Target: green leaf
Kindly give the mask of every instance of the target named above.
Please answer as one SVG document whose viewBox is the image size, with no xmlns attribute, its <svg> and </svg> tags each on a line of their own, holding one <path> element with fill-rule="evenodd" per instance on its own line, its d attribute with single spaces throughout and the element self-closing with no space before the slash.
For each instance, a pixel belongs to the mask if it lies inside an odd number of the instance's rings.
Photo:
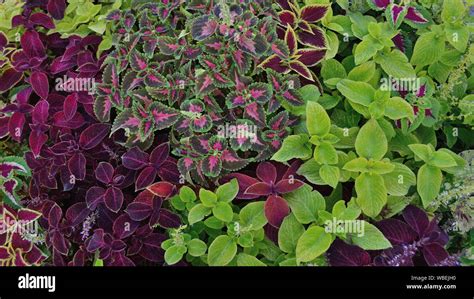
<svg viewBox="0 0 474 299">
<path fill-rule="evenodd" d="M 306 160 L 312 157 L 312 151 L 311 146 L 308 142 L 307 136 L 296 135 L 292 135 L 285 138 L 281 147 L 272 157 L 271 159 L 275 161 L 281 162 L 285 162 L 292 159 L 296 158 Z"/>
<path fill-rule="evenodd" d="M 286 216 L 283 221 L 278 232 L 278 244 L 281 250 L 287 253 L 295 252 L 298 240 L 305 230 L 303 224 L 299 223 L 296 217 L 292 213 L 291 215 Z"/>
<path fill-rule="evenodd" d="M 453 157 L 449 154 L 445 152 L 439 151 L 437 151 L 432 154 L 430 158 L 427 162 L 428 165 L 434 166 L 439 168 L 452 167 L 457 166 L 457 164 Z"/>
<path fill-rule="evenodd" d="M 368 107 L 371 102 L 373 101 L 375 90 L 370 84 L 364 82 L 360 82 L 346 79 L 344 79 L 337 84 L 337 88 L 342 94 L 344 96 L 351 101 L 357 104 L 364 105 L 362 106 Z"/>
<path fill-rule="evenodd" d="M 217 202 L 217 195 L 211 191 L 201 188 L 199 191 L 199 197 L 202 203 L 205 207 L 207 207 L 211 208 L 215 206 Z"/>
<path fill-rule="evenodd" d="M 231 181 L 218 187 L 216 191 L 216 194 L 219 201 L 228 202 L 230 202 L 235 198 L 239 191 L 239 187 L 237 179 L 232 179 Z"/>
<path fill-rule="evenodd" d="M 344 165 L 343 168 L 345 170 L 355 172 L 367 172 L 368 170 L 367 165 L 368 167 L 368 162 L 366 158 L 360 157 L 357 158 L 352 160 L 351 160 Z"/>
<path fill-rule="evenodd" d="M 324 61 L 322 64 L 321 71 L 321 75 L 324 80 L 326 80 L 334 78 L 338 78 L 342 79 L 346 78 L 347 74 L 345 69 L 343 65 L 338 61 L 335 59 L 331 59 Z"/>
<path fill-rule="evenodd" d="M 340 172 L 338 167 L 336 166 L 324 165 L 320 168 L 319 173 L 321 178 L 329 185 L 334 188 L 336 187 L 339 181 L 340 176 Z"/>
<path fill-rule="evenodd" d="M 383 159 L 385 160 L 379 161 L 370 160 L 368 164 L 368 171 L 372 173 L 381 174 L 385 174 L 389 173 L 393 171 L 395 167 L 388 159 Z"/>
<path fill-rule="evenodd" d="M 357 203 L 361 208 L 364 214 L 372 218 L 377 216 L 381 211 L 387 200 L 387 193 L 385 185 L 382 176 L 378 174 L 362 173 L 356 178 L 355 183 L 355 189 L 357 193 Z"/>
<path fill-rule="evenodd" d="M 189 212 L 188 217 L 188 221 L 190 225 L 192 225 L 197 222 L 201 221 L 205 217 L 211 213 L 211 208 L 207 207 L 202 204 L 196 204 Z"/>
<path fill-rule="evenodd" d="M 215 239 L 209 247 L 208 256 L 208 264 L 211 266 L 224 266 L 230 263 L 236 254 L 237 252 L 237 245 L 235 241 L 230 237 L 226 235 L 220 235 Z"/>
<path fill-rule="evenodd" d="M 451 0 L 447 1 L 444 1 L 442 10 L 441 15 L 442 20 L 446 23 L 454 23 L 458 22 L 463 21 L 464 14 L 466 9 L 462 0 Z"/>
<path fill-rule="evenodd" d="M 387 189 L 387 193 L 391 195 L 398 196 L 403 196 L 407 194 L 410 187 L 416 184 L 416 176 L 410 168 L 400 163 L 392 162 L 395 167 L 393 171 L 382 176 L 384 180 L 385 185 Z"/>
<path fill-rule="evenodd" d="M 470 33 L 468 28 L 463 25 L 458 24 L 460 25 L 448 25 L 445 27 L 446 37 L 447 41 L 455 48 L 462 53 L 465 52 L 469 42 L 469 37 Z"/>
<path fill-rule="evenodd" d="M 260 261 L 260 260 L 253 256 L 248 254 L 243 253 L 239 253 L 237 257 L 237 265 L 240 266 L 247 266 L 245 267 L 252 266 L 266 266 L 266 264 Z"/>
<path fill-rule="evenodd" d="M 445 41 L 444 37 L 438 36 L 438 34 L 434 32 L 425 33 L 420 35 L 415 45 L 411 59 L 410 63 L 419 66 L 423 66 L 432 64 L 437 61 L 444 51 L 445 47 Z"/>
<path fill-rule="evenodd" d="M 319 174 L 319 170 L 321 166 L 315 159 L 311 159 L 302 164 L 299 168 L 297 172 L 297 174 L 304 176 L 310 183 L 323 185 L 325 183 L 322 179 Z"/>
<path fill-rule="evenodd" d="M 308 262 L 313 260 L 328 250 L 332 242 L 332 238 L 330 234 L 326 233 L 324 228 L 317 226 L 312 226 L 302 234 L 297 243 L 296 250 L 296 257 L 298 263 L 303 262 Z"/>
<path fill-rule="evenodd" d="M 173 245 L 165 251 L 164 257 L 165 261 L 168 265 L 172 265 L 178 263 L 183 257 L 187 250 L 186 246 L 182 245 Z"/>
<path fill-rule="evenodd" d="M 193 239 L 188 242 L 187 241 L 187 246 L 188 252 L 191 256 L 198 257 L 204 255 L 207 249 L 207 247 L 206 243 L 199 239 Z"/>
<path fill-rule="evenodd" d="M 262 228 L 267 222 L 264 212 L 264 204 L 265 203 L 262 201 L 247 204 L 240 212 L 239 217 L 240 215 L 240 221 L 241 225 L 247 228 L 251 228 L 255 230 Z"/>
<path fill-rule="evenodd" d="M 396 49 L 388 53 L 380 52 L 375 57 L 374 61 L 379 64 L 386 73 L 394 78 L 416 78 L 416 73 L 412 66 L 409 62 L 407 57 L 400 50 Z"/>
<path fill-rule="evenodd" d="M 363 233 L 361 236 L 358 234 L 350 234 L 351 239 L 354 244 L 360 247 L 365 250 L 380 250 L 392 247 L 391 244 L 385 237 L 380 230 L 379 230 L 373 225 L 363 220 L 363 226 L 364 228 Z"/>
<path fill-rule="evenodd" d="M 319 104 L 315 102 L 308 102 L 306 109 L 306 124 L 308 131 L 310 135 L 316 135 L 322 137 L 329 133 L 331 125 L 331 123 L 328 115 L 324 108 Z"/>
<path fill-rule="evenodd" d="M 433 151 L 431 147 L 425 144 L 409 144 L 408 146 L 413 153 L 421 160 L 425 162 L 429 161 L 430 160 L 432 155 L 433 155 Z"/>
<path fill-rule="evenodd" d="M 214 216 L 220 220 L 225 222 L 229 222 L 232 221 L 233 216 L 233 212 L 232 208 L 229 203 L 225 202 L 217 202 L 217 204 L 213 207 L 212 211 Z"/>
<path fill-rule="evenodd" d="M 436 197 L 439 193 L 442 181 L 442 174 L 440 169 L 436 167 L 429 165 L 424 164 L 418 171 L 417 178 L 417 190 L 421 198 L 424 208 L 427 208 L 429 205 Z"/>
<path fill-rule="evenodd" d="M 321 164 L 337 164 L 338 162 L 338 158 L 336 150 L 333 145 L 326 142 L 321 142 L 320 145 L 316 146 L 314 152 L 314 156 L 315 160 Z"/>
<path fill-rule="evenodd" d="M 285 194 L 284 197 L 287 201 L 293 213 L 296 218 L 300 223 L 305 224 L 316 221 L 319 210 L 325 210 L 325 200 L 323 196 L 317 191 L 313 191 L 311 186 L 305 184 L 305 185 L 292 192 Z"/>
<path fill-rule="evenodd" d="M 194 191 L 189 187 L 187 186 L 182 186 L 179 191 L 179 195 L 180 199 L 184 202 L 192 202 L 196 200 L 196 195 Z"/>
<path fill-rule="evenodd" d="M 354 56 L 356 65 L 358 65 L 367 61 L 371 58 L 377 53 L 379 46 L 374 38 L 373 38 L 369 36 L 366 39 L 366 37 L 356 46 Z"/>
<path fill-rule="evenodd" d="M 355 144 L 355 148 L 358 155 L 364 157 L 368 159 L 380 160 L 384 156 L 387 151 L 388 146 L 387 143 L 387 139 L 383 131 L 380 127 L 378 123 L 375 119 L 370 119 L 360 130 L 357 136 Z"/>
<path fill-rule="evenodd" d="M 413 121 L 414 115 L 413 109 L 411 106 L 408 102 L 403 99 L 399 97 L 394 97 L 389 99 L 385 106 L 385 110 L 384 115 L 393 120 L 396 120 L 404 118 L 408 118 Z"/>
<path fill-rule="evenodd" d="M 348 79 L 356 81 L 368 82 L 375 74 L 375 64 L 372 60 L 362 64 L 356 67 L 350 71 L 348 75 Z"/>
</svg>

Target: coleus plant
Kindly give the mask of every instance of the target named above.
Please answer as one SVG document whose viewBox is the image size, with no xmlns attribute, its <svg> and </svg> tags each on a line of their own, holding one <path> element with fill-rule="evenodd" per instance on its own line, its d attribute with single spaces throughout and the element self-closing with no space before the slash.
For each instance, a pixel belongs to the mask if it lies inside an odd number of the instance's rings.
<svg viewBox="0 0 474 299">
<path fill-rule="evenodd" d="M 27 177 L 31 176 L 31 172 L 24 159 L 20 157 L 9 156 L 7 157 L 0 157 L 0 193 L 3 202 L 9 205 L 14 208 L 21 208 L 20 200 L 21 198 L 17 190 L 24 190 L 24 182 Z"/>
</svg>

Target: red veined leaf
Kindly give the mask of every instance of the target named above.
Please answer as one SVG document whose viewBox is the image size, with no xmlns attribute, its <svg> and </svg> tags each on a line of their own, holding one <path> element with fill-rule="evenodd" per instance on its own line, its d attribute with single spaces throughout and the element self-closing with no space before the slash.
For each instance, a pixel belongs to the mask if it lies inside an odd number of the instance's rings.
<svg viewBox="0 0 474 299">
<path fill-rule="evenodd" d="M 271 98 L 272 94 L 272 90 L 270 85 L 269 84 L 261 83 L 254 83 L 248 86 L 248 91 L 250 95 L 253 100 L 259 103 L 266 103 Z"/>
<path fill-rule="evenodd" d="M 247 165 L 249 163 L 248 160 L 240 158 L 234 151 L 230 149 L 227 149 L 222 152 L 220 159 L 222 162 L 222 166 L 224 169 L 233 171 L 241 169 Z"/>
<path fill-rule="evenodd" d="M 255 102 L 253 102 L 245 107 L 244 113 L 244 117 L 251 119 L 253 121 L 262 127 L 265 126 L 266 121 L 265 118 L 265 114 L 264 110 L 262 106 Z"/>
<path fill-rule="evenodd" d="M 216 156 L 210 155 L 205 158 L 200 162 L 200 166 L 204 174 L 209 177 L 217 177 L 220 173 L 222 169 L 222 162 L 220 158 Z"/>
<path fill-rule="evenodd" d="M 168 107 L 160 103 L 156 102 L 154 102 L 150 108 L 153 117 L 155 122 L 155 127 L 157 130 L 161 130 L 168 127 L 172 126 L 178 119 L 180 115 L 179 111 L 175 109 L 171 108 Z"/>
<path fill-rule="evenodd" d="M 157 45 L 162 54 L 169 55 L 176 55 L 179 49 L 182 47 L 175 38 L 169 37 L 167 36 L 157 37 Z"/>
<path fill-rule="evenodd" d="M 194 160 L 188 157 L 183 157 L 185 158 L 180 158 L 177 163 L 178 168 L 180 173 L 184 175 L 185 174 L 194 169 L 195 169 L 196 166 Z"/>
<path fill-rule="evenodd" d="M 145 70 L 148 66 L 148 64 L 143 54 L 142 54 L 135 50 L 133 50 L 130 54 L 130 64 L 133 70 L 137 71 L 138 72 Z"/>
</svg>

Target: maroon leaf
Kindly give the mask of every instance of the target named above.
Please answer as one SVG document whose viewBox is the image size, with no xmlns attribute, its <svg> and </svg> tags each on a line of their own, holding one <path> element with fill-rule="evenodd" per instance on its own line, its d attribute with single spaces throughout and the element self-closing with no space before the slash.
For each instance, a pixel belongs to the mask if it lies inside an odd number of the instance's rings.
<svg viewBox="0 0 474 299">
<path fill-rule="evenodd" d="M 354 245 L 350 245 L 341 240 L 336 238 L 329 249 L 327 253 L 328 260 L 331 266 L 365 266 L 370 265 L 371 259 L 369 253 L 359 247 Z"/>
<path fill-rule="evenodd" d="M 306 65 L 299 61 L 292 61 L 294 62 L 290 62 L 289 67 L 303 77 L 311 81 L 314 81 L 314 79 L 313 79 L 310 71 Z"/>
<path fill-rule="evenodd" d="M 41 13 L 38 12 L 31 15 L 29 19 L 33 24 L 42 26 L 47 29 L 54 29 L 55 27 L 54 23 L 50 17 L 47 14 Z"/>
<path fill-rule="evenodd" d="M 86 150 L 91 149 L 98 145 L 107 135 L 109 132 L 110 127 L 108 124 L 96 123 L 98 124 L 93 124 L 91 125 L 81 133 L 79 140 L 79 144 L 82 148 Z"/>
<path fill-rule="evenodd" d="M 125 211 L 130 217 L 133 220 L 137 221 L 141 221 L 145 219 L 150 216 L 152 211 L 152 207 L 150 205 L 143 203 L 137 202 L 133 202 L 128 205 Z"/>
<path fill-rule="evenodd" d="M 77 108 L 78 93 L 74 93 L 68 96 L 67 96 L 64 102 L 63 107 L 64 116 L 66 120 L 71 120 L 74 116 L 76 114 Z"/>
<path fill-rule="evenodd" d="M 117 213 L 120 209 L 123 203 L 124 198 L 122 192 L 119 188 L 115 187 L 109 187 L 105 193 L 104 196 L 104 202 L 107 208 L 113 212 Z"/>
<path fill-rule="evenodd" d="M 429 226 L 429 220 L 425 212 L 420 209 L 419 208 L 412 205 L 408 205 L 405 209 L 402 214 L 404 219 L 410 226 L 418 235 L 421 238 L 424 234 Z"/>
<path fill-rule="evenodd" d="M 32 30 L 28 30 L 22 35 L 20 40 L 21 46 L 28 58 L 35 58 L 40 59 L 44 58 L 45 54 L 45 51 L 43 43 L 42 43 L 38 33 L 36 31 Z"/>
<path fill-rule="evenodd" d="M 313 66 L 320 62 L 324 57 L 326 53 L 326 50 L 322 49 L 301 49 L 299 50 L 298 50 L 296 55 L 298 55 L 299 56 L 298 61 L 302 62 L 305 65 L 309 67 Z"/>
<path fill-rule="evenodd" d="M 169 148 L 169 143 L 163 143 L 156 147 L 151 153 L 150 158 L 150 162 L 155 166 L 153 167 L 157 168 L 168 158 L 169 154 L 170 146 Z"/>
<path fill-rule="evenodd" d="M 391 245 L 397 245 L 405 243 L 411 243 L 415 240 L 417 236 L 415 232 L 405 223 L 399 220 L 395 219 L 386 219 L 376 223 L 377 228 L 379 228 L 387 239 L 393 244 Z"/>
<path fill-rule="evenodd" d="M 75 176 L 74 180 L 84 180 L 86 173 L 86 159 L 82 153 L 76 153 L 69 159 L 68 163 L 68 167 L 70 172 Z"/>
<path fill-rule="evenodd" d="M 149 159 L 149 155 L 141 150 L 140 148 L 135 146 L 125 153 L 122 157 L 122 162 L 125 167 L 129 169 L 136 170 L 142 169 L 144 167 L 148 164 Z"/>
<path fill-rule="evenodd" d="M 30 77 L 30 83 L 35 93 L 43 99 L 47 98 L 49 94 L 49 85 L 48 78 L 46 74 L 42 72 L 33 72 Z"/>
<path fill-rule="evenodd" d="M 290 55 L 292 55 L 296 52 L 297 48 L 297 40 L 296 35 L 292 27 L 288 26 L 287 25 L 287 30 L 286 30 L 284 39 L 286 44 L 288 47 Z"/>
<path fill-rule="evenodd" d="M 168 229 L 169 228 L 177 228 L 181 225 L 181 221 L 179 216 L 172 212 L 166 209 L 161 209 L 160 212 L 158 222 L 161 226 Z"/>
<path fill-rule="evenodd" d="M 250 186 L 246 189 L 244 194 L 247 195 L 254 195 L 261 196 L 270 195 L 272 192 L 272 187 L 270 184 L 262 182 L 258 182 Z"/>
<path fill-rule="evenodd" d="M 116 218 L 113 224 L 113 232 L 114 236 L 120 239 L 122 239 L 126 238 L 130 236 L 136 231 L 139 226 L 140 223 L 132 220 L 129 215 L 124 213 L 120 215 L 120 216 Z"/>
<path fill-rule="evenodd" d="M 438 265 L 449 256 L 448 252 L 440 245 L 436 243 L 433 243 L 423 246 L 422 250 L 423 254 L 425 260 L 429 266 L 434 266 Z"/>
<path fill-rule="evenodd" d="M 6 91 L 11 89 L 14 86 L 21 80 L 23 76 L 23 72 L 18 72 L 14 69 L 12 68 L 3 72 L 3 73 L 0 77 L 0 92 L 2 93 Z"/>
<path fill-rule="evenodd" d="M 92 187 L 87 191 L 85 199 L 86 199 L 87 207 L 91 210 L 95 210 L 98 204 L 103 202 L 104 198 L 104 195 L 106 190 L 101 187 L 96 186 Z"/>
<path fill-rule="evenodd" d="M 38 157 L 44 144 L 45 144 L 48 139 L 48 135 L 40 131 L 35 130 L 30 133 L 29 138 L 29 145 L 32 152 L 35 157 Z"/>
<path fill-rule="evenodd" d="M 256 174 L 259 179 L 264 182 L 268 184 L 274 184 L 276 181 L 277 175 L 277 171 L 274 165 L 270 162 L 262 162 L 264 163 L 260 163 L 257 167 Z"/>
<path fill-rule="evenodd" d="M 280 194 L 283 194 L 291 192 L 303 186 L 304 184 L 303 182 L 297 179 L 282 179 L 277 183 L 275 187 L 275 191 Z"/>
<path fill-rule="evenodd" d="M 74 204 L 67 209 L 65 216 L 68 221 L 69 221 L 69 225 L 74 227 L 84 221 L 89 214 L 90 210 L 87 209 L 87 206 L 85 202 L 80 202 Z"/>
<path fill-rule="evenodd" d="M 135 185 L 135 191 L 138 191 L 143 189 L 151 185 L 155 180 L 157 174 L 157 170 L 153 167 L 152 166 L 148 166 L 142 170 L 136 180 Z"/>
<path fill-rule="evenodd" d="M 282 197 L 274 195 L 268 197 L 265 203 L 265 215 L 269 223 L 273 226 L 279 228 L 284 218 L 290 213 L 290 209 L 286 201 Z"/>
<path fill-rule="evenodd" d="M 286 10 L 279 12 L 279 19 L 281 24 L 286 27 L 288 25 L 292 26 L 294 25 L 296 21 L 296 17 L 294 13 L 290 11 Z"/>
<path fill-rule="evenodd" d="M 325 48 L 327 47 L 327 43 L 324 32 L 318 27 L 313 27 L 312 29 L 312 33 L 304 31 L 298 31 L 298 40 L 303 44 L 307 46 L 314 47 L 319 48 L 317 49 Z"/>
<path fill-rule="evenodd" d="M 380 9 L 385 9 L 391 2 L 391 0 L 370 0 Z"/>
<path fill-rule="evenodd" d="M 46 123 L 48 117 L 49 105 L 48 101 L 44 100 L 40 100 L 35 106 L 35 107 L 32 112 L 32 120 L 34 124 L 42 124 Z"/>
<path fill-rule="evenodd" d="M 47 5 L 47 9 L 48 11 L 54 19 L 59 20 L 60 20 L 64 17 L 64 13 L 66 8 L 66 5 L 65 0 L 49 0 Z"/>
<path fill-rule="evenodd" d="M 60 221 L 62 217 L 62 210 L 55 202 L 50 209 L 48 215 L 48 220 L 50 227 L 58 227 Z"/>
<path fill-rule="evenodd" d="M 22 113 L 16 112 L 11 116 L 11 117 L 8 124 L 8 130 L 10 135 L 12 139 L 18 142 L 20 142 L 25 122 L 25 117 Z"/>
<path fill-rule="evenodd" d="M 93 234 L 86 243 L 86 250 L 91 253 L 93 253 L 104 246 L 105 245 L 104 236 L 104 230 L 100 228 L 101 229 L 96 229 Z"/>
<path fill-rule="evenodd" d="M 305 6 L 301 9 L 300 14 L 301 19 L 310 23 L 314 23 L 320 21 L 325 16 L 327 12 L 329 7 L 328 5 L 316 4 L 310 4 L 312 5 L 307 5 Z"/>
</svg>

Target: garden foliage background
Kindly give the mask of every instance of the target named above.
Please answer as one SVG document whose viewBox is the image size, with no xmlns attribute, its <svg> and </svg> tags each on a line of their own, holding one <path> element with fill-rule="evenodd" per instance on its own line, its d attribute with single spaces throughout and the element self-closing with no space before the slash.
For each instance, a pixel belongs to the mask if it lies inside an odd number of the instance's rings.
<svg viewBox="0 0 474 299">
<path fill-rule="evenodd" d="M 422 266 L 454 266 L 474 264 L 473 196 L 474 54 L 472 42 L 474 7 L 473 0 L 303 0 L 227 0 L 96 1 L 85 0 L 7 0 L 0 3 L 0 239 L 0 262 L 2 266 L 56 265 L 85 266 L 177 265 L 244 266 Z"/>
</svg>

